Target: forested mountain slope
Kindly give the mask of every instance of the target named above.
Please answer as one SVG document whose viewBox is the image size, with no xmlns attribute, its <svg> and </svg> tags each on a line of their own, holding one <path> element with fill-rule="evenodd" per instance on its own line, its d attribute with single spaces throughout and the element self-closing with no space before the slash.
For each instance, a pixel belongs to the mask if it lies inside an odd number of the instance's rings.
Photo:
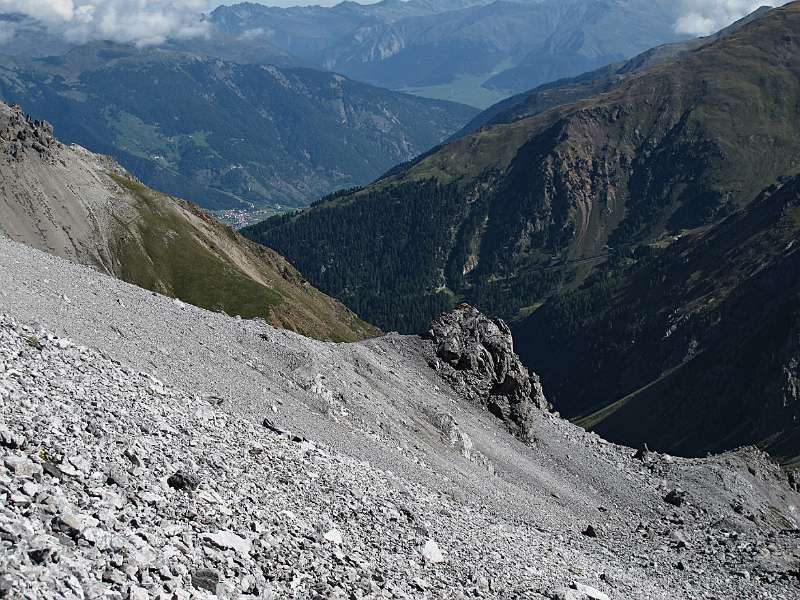
<svg viewBox="0 0 800 600">
<path fill-rule="evenodd" d="M 529 363 L 536 364 L 550 397 L 563 414 L 609 438 L 682 454 L 699 455 L 744 444 L 759 444 L 787 462 L 800 462 L 800 228 L 800 176 L 765 191 L 749 207 L 712 228 L 687 233 L 667 247 L 648 246 L 621 257 L 589 278 L 580 288 L 553 298 L 515 328 L 519 351 Z"/>
<path fill-rule="evenodd" d="M 800 165 L 800 3 L 795 2 L 770 12 L 732 34 L 667 63 L 658 64 L 627 77 L 609 91 L 529 117 L 489 127 L 444 146 L 420 160 L 358 192 L 332 197 L 305 212 L 267 221 L 247 230 L 245 235 L 278 249 L 316 284 L 383 328 L 416 331 L 443 308 L 464 299 L 491 313 L 512 319 L 527 315 L 556 290 L 574 286 L 609 256 L 640 244 L 669 239 L 677 231 L 714 224 L 752 201 L 760 191 L 784 175 L 795 175 Z"/>
</svg>

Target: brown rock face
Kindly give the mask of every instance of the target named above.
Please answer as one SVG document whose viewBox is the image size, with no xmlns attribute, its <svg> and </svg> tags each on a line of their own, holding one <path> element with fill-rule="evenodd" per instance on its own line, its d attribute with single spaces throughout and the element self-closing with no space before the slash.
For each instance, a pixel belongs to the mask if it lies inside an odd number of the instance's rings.
<svg viewBox="0 0 800 600">
<path fill-rule="evenodd" d="M 532 440 L 530 424 L 536 412 L 552 409 L 546 399 L 538 376 L 528 371 L 514 351 L 511 330 L 501 319 L 491 319 L 470 305 L 462 304 L 452 312 L 444 314 L 432 323 L 425 337 L 434 342 L 436 357 L 431 363 L 453 386 L 460 393 L 484 406 L 493 414 L 504 421 L 512 432 L 523 440 Z"/>
</svg>

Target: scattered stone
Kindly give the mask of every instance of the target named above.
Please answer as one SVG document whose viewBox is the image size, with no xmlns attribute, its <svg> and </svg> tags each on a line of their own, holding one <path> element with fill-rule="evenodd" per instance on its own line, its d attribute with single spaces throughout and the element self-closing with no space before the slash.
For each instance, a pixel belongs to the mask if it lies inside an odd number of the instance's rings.
<svg viewBox="0 0 800 600">
<path fill-rule="evenodd" d="M 334 544 L 340 545 L 343 543 L 343 539 L 342 535 L 340 531 L 336 529 L 332 529 L 325 533 L 323 537 L 328 541 Z"/>
<path fill-rule="evenodd" d="M 430 563 L 440 563 L 444 561 L 443 555 L 437 543 L 433 540 L 428 540 L 425 544 L 422 550 L 422 554 L 426 561 Z"/>
<path fill-rule="evenodd" d="M 32 352 L 24 336 L 31 334 L 0 314 L 0 422 L 5 429 L 26 438 L 27 447 L 0 446 L 0 582 L 0 597 L 51 600 L 123 600 L 145 594 L 152 600 L 306 598 L 317 600 L 442 598 L 533 599 L 548 593 L 563 600 L 596 600 L 603 593 L 589 586 L 550 593 L 574 578 L 590 578 L 614 591 L 615 598 L 796 598 L 795 557 L 798 537 L 784 525 L 792 518 L 786 506 L 796 502 L 777 466 L 772 470 L 766 458 L 745 453 L 761 474 L 757 488 L 741 487 L 741 451 L 701 461 L 679 459 L 644 469 L 630 461 L 633 450 L 612 445 L 544 413 L 533 422 L 548 442 L 533 450 L 513 439 L 479 409 L 457 401 L 450 390 L 434 396 L 436 373 L 426 371 L 418 382 L 422 412 L 388 416 L 387 421 L 400 432 L 422 431 L 389 447 L 398 472 L 377 469 L 322 444 L 294 443 L 237 414 L 234 394 L 218 409 L 149 375 L 125 367 L 88 348 L 55 342 L 53 336 L 42 331 L 43 350 Z M 544 476 L 528 491 L 522 469 L 494 478 L 441 445 L 441 436 L 470 430 L 469 456 L 483 448 L 507 468 L 503 454 L 520 447 Z M 531 498 L 537 508 L 535 524 L 510 514 L 451 477 L 442 460 L 453 460 L 467 478 L 482 478 L 509 502 Z M 329 427 L 367 427 L 360 433 L 379 457 L 387 441 L 372 422 L 359 421 L 359 402 L 373 403 L 372 396 L 359 401 L 356 384 L 347 400 L 350 416 L 336 414 Z M 679 514 L 653 502 L 652 489 L 667 491 L 666 480 L 690 489 L 693 506 Z M 576 519 L 596 520 L 598 495 L 605 492 L 603 521 L 591 527 L 605 543 L 582 543 Z M 763 510 L 756 526 L 734 517 L 730 508 L 734 501 Z M 395 337 L 347 347 L 347 357 L 390 348 Z M 191 495 L 170 491 L 189 488 L 190 470 L 208 475 Z M 564 479 L 538 459 L 569 459 Z M 27 461 L 42 467 L 42 477 L 17 477 L 16 467 L 29 468 Z M 402 350 L 423 361 L 406 339 L 397 337 Z M 692 544 L 676 552 L 686 531 L 695 532 Z M 452 427 L 435 427 L 436 415 L 447 415 Z M 449 542 L 446 561 L 433 537 Z M 315 344 L 323 354 L 338 351 L 335 345 Z M 402 467 L 401 461 L 418 466 L 413 478 Z M 286 401 L 286 409 L 299 410 L 300 404 Z M 267 326 L 241 321 L 242 328 Z M 679 565 L 691 565 L 691 578 Z M 413 425 L 403 430 L 403 417 Z M 733 569 L 751 574 L 733 576 Z"/>
<path fill-rule="evenodd" d="M 200 478 L 193 474 L 179 471 L 168 477 L 167 484 L 172 488 L 184 491 L 192 491 L 197 489 L 200 484 Z"/>
<path fill-rule="evenodd" d="M 220 575 L 215 569 L 198 569 L 191 575 L 191 584 L 197 589 L 205 590 L 215 594 L 217 593 L 217 587 L 220 582 Z"/>
<path fill-rule="evenodd" d="M 149 592 L 144 588 L 134 585 L 130 587 L 128 594 L 128 600 L 151 600 L 151 596 Z"/>
<path fill-rule="evenodd" d="M 31 478 L 42 474 L 43 470 L 41 465 L 32 461 L 25 457 L 13 455 L 5 457 L 4 462 L 5 466 L 16 476 L 22 478 Z"/>
<path fill-rule="evenodd" d="M 65 473 L 54 463 L 47 461 L 42 463 L 43 472 L 48 475 L 56 479 L 62 479 L 65 477 Z"/>
<path fill-rule="evenodd" d="M 639 460 L 643 462 L 647 462 L 651 454 L 646 443 L 640 448 L 639 448 L 633 456 L 634 459 Z"/>
<path fill-rule="evenodd" d="M 60 515 L 54 518 L 52 522 L 52 527 L 54 531 L 58 531 L 66 534 L 72 537 L 79 537 L 88 527 L 94 527 L 98 524 L 98 520 L 88 515 L 67 513 Z"/>
<path fill-rule="evenodd" d="M 28 555 L 32 563 L 38 565 L 43 565 L 49 562 L 57 562 L 57 554 L 55 550 L 48 547 L 43 548 L 33 549 L 28 551 Z"/>
<path fill-rule="evenodd" d="M 578 592 L 590 600 L 610 600 L 609 596 L 593 587 L 577 582 L 571 582 L 570 588 Z"/>
<path fill-rule="evenodd" d="M 248 555 L 252 547 L 252 542 L 230 531 L 220 531 L 212 534 L 204 534 L 203 538 L 208 540 L 220 548 L 233 550 L 243 555 Z"/>
<path fill-rule="evenodd" d="M 681 507 L 685 503 L 687 494 L 684 491 L 676 489 L 671 489 L 664 498 L 665 502 L 672 505 L 676 507 Z"/>
<path fill-rule="evenodd" d="M 116 485 L 119 487 L 127 487 L 129 483 L 129 478 L 127 473 L 121 469 L 116 467 L 109 468 L 107 475 L 107 483 L 110 484 Z"/>
<path fill-rule="evenodd" d="M 277 426 L 268 418 L 264 418 L 262 423 L 264 427 L 275 434 L 285 436 L 290 434 L 286 431 Z"/>
<path fill-rule="evenodd" d="M 16 434 L 5 428 L 0 428 L 0 446 L 14 450 L 24 448 L 25 440 L 23 436 Z"/>
</svg>

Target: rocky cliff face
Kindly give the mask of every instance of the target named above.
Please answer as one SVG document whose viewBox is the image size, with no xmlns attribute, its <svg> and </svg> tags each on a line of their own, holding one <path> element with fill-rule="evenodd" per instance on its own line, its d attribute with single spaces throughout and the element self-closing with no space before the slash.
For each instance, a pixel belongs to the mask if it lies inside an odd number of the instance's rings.
<svg viewBox="0 0 800 600">
<path fill-rule="evenodd" d="M 21 161 L 24 154 L 30 151 L 36 152 L 40 155 L 46 155 L 51 147 L 55 145 L 60 145 L 54 138 L 52 125 L 44 121 L 35 120 L 22 112 L 19 106 L 1 105 L 0 110 L 0 147 L 2 151 L 13 159 Z"/>
<path fill-rule="evenodd" d="M 471 306 L 462 304 L 455 310 L 440 317 L 432 323 L 425 337 L 434 343 L 436 357 L 430 361 L 431 366 L 453 385 L 458 393 L 484 407 L 504 422 L 514 434 L 526 441 L 533 441 L 532 420 L 536 414 L 551 408 L 546 399 L 538 376 L 528 371 L 514 351 L 511 331 L 506 323 L 499 319 L 490 319 Z"/>
</svg>

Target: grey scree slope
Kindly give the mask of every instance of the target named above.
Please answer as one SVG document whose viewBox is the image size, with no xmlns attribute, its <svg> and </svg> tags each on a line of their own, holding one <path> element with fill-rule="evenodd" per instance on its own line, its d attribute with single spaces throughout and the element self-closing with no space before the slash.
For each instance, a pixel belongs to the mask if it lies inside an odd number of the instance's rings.
<svg viewBox="0 0 800 600">
<path fill-rule="evenodd" d="M 210 589 L 224 598 L 606 598 L 737 598 L 792 599 L 800 595 L 800 537 L 796 496 L 782 472 L 755 449 L 695 461 L 650 454 L 636 460 L 631 449 L 618 447 L 544 412 L 535 421 L 530 446 L 509 435 L 496 418 L 458 397 L 428 364 L 432 345 L 414 336 L 391 336 L 355 344 L 329 344 L 188 306 L 10 241 L 0 239 L 0 314 L 0 377 L 0 594 L 13 598 L 212 598 Z M 264 417 L 312 442 L 294 442 L 261 426 Z M 429 542 L 434 539 L 445 559 L 440 563 Z M 61 480 L 53 478 L 53 461 L 60 460 Z M 598 537 L 581 533 L 592 524 Z"/>
</svg>

